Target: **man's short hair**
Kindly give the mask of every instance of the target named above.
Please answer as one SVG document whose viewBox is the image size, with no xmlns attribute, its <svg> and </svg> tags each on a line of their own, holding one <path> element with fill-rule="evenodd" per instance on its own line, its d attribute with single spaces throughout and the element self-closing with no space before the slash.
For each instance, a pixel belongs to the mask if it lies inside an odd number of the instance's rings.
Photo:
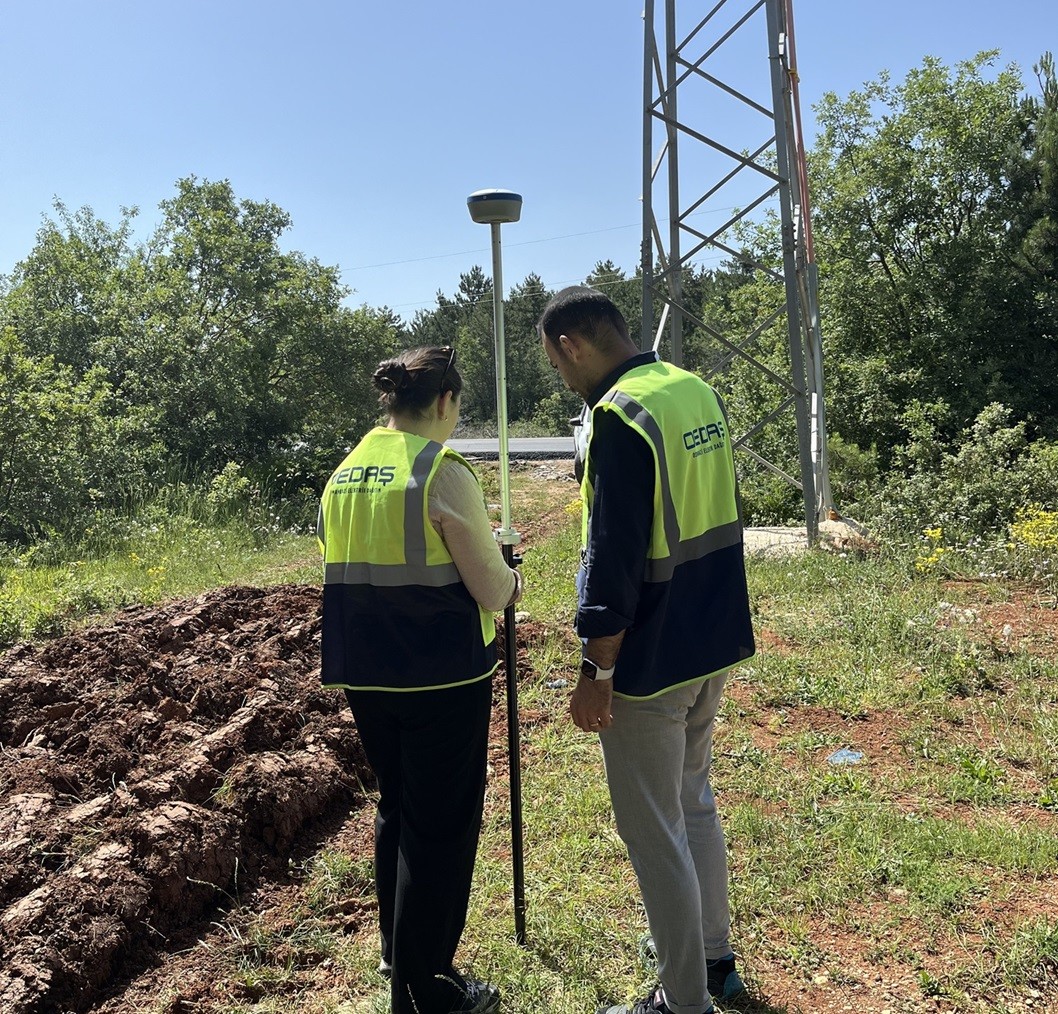
<svg viewBox="0 0 1058 1014">
<path fill-rule="evenodd" d="M 627 324 L 619 309 L 604 293 L 586 286 L 570 286 L 557 293 L 549 302 L 542 313 L 537 326 L 540 335 L 554 344 L 560 334 L 576 332 L 596 347 L 605 350 L 616 344 L 619 339 L 629 340 Z"/>
</svg>

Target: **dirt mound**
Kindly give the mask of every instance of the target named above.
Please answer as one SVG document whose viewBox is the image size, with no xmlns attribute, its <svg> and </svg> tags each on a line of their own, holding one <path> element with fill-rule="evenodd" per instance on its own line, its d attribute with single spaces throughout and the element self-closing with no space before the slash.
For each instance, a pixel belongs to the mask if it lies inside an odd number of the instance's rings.
<svg viewBox="0 0 1058 1014">
<path fill-rule="evenodd" d="M 229 898 L 284 865 L 292 841 L 313 821 L 340 806 L 347 810 L 371 780 L 343 695 L 319 687 L 320 594 L 318 587 L 289 585 L 268 589 L 229 588 L 158 608 L 133 607 L 111 623 L 39 645 L 20 645 L 0 658 L 0 1010 L 27 1013 L 86 1010 L 109 980 L 149 964 L 173 933 L 202 919 Z"/>
</svg>

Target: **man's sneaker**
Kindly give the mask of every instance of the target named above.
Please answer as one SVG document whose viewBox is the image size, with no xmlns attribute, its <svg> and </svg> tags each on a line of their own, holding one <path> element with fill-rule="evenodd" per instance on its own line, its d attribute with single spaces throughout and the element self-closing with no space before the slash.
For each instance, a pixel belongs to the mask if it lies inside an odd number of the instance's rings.
<svg viewBox="0 0 1058 1014">
<path fill-rule="evenodd" d="M 707 983 L 710 994 L 715 998 L 727 1000 L 740 996 L 746 992 L 746 988 L 737 970 L 734 953 L 724 958 L 706 961 L 707 974 Z"/>
<path fill-rule="evenodd" d="M 626 1005 L 603 1005 L 597 1008 L 596 1014 L 671 1014 L 670 1010 L 664 1002 L 662 990 L 660 986 L 646 997 L 638 1001 L 630 1008 Z M 716 1014 L 715 1007 L 711 1006 L 704 1014 Z"/>
<path fill-rule="evenodd" d="M 670 1010 L 664 1002 L 661 989 L 660 987 L 646 997 L 638 1001 L 630 1008 L 626 1005 L 603 1005 L 598 1007 L 596 1014 L 671 1014 Z"/>
<path fill-rule="evenodd" d="M 745 993 L 746 988 L 737 971 L 735 958 L 733 953 L 723 958 L 706 961 L 708 989 L 712 997 L 722 1000 L 732 999 Z M 657 951 L 652 935 L 647 933 L 638 941 L 638 949 L 641 960 L 650 974 L 656 974 L 658 966 Z"/>
<path fill-rule="evenodd" d="M 381 957 L 377 970 L 380 975 L 387 979 L 391 978 L 392 972 L 392 964 L 383 957 Z"/>
<path fill-rule="evenodd" d="M 500 995 L 497 987 L 488 983 L 466 979 L 466 990 L 462 1002 L 452 1010 L 451 1014 L 495 1014 L 500 1008 Z"/>
</svg>

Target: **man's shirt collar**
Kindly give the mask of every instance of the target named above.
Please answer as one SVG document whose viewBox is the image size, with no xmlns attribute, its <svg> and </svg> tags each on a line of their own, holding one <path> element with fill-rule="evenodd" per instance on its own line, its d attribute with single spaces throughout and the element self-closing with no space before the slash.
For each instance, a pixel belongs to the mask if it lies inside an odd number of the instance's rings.
<svg viewBox="0 0 1058 1014">
<path fill-rule="evenodd" d="M 660 360 L 657 353 L 652 350 L 637 354 L 626 360 L 608 374 L 592 392 L 587 402 L 589 408 L 593 408 L 598 402 L 616 383 L 624 374 L 637 367 Z"/>
</svg>

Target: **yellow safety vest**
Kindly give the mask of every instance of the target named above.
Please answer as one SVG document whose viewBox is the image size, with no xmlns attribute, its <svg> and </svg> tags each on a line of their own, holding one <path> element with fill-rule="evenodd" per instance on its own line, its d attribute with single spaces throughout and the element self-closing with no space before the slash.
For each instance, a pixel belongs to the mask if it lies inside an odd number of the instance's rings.
<svg viewBox="0 0 1058 1014">
<path fill-rule="evenodd" d="M 414 691 L 455 686 L 489 677 L 496 667 L 494 614 L 481 608 L 467 590 L 443 541 L 431 523 L 428 511 L 429 488 L 445 457 L 471 469 L 467 462 L 452 450 L 436 442 L 398 430 L 377 427 L 368 433 L 333 473 L 324 488 L 319 515 L 318 535 L 324 559 L 322 678 L 324 686 L 360 690 Z"/>
<path fill-rule="evenodd" d="M 627 633 L 618 658 L 614 689 L 619 696 L 644 699 L 724 670 L 754 653 L 742 547 L 743 535 L 730 435 L 720 396 L 697 376 L 665 362 L 649 362 L 626 371 L 592 409 L 592 433 L 600 413 L 609 412 L 639 433 L 651 448 L 654 464 L 654 509 L 644 576 L 644 611 Z M 582 487 L 582 543 L 587 546 L 595 473 L 589 436 Z M 671 594 L 657 586 L 671 584 Z"/>
</svg>

